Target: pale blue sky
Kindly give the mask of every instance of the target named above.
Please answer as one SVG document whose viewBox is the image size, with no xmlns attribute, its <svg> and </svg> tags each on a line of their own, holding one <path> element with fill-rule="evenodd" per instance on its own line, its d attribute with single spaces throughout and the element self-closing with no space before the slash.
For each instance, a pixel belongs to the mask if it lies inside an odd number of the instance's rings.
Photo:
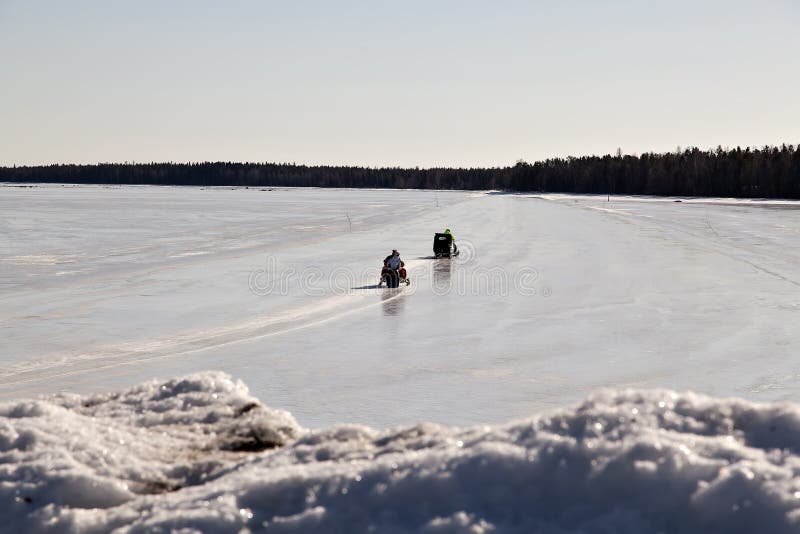
<svg viewBox="0 0 800 534">
<path fill-rule="evenodd" d="M 0 165 L 108 161 L 267 161 L 317 164 L 493 166 L 566 155 L 673 150 L 677 146 L 744 146 L 800 142 L 800 3 L 793 1 L 488 1 L 248 1 L 88 0 L 72 1 L 0 0 Z"/>
</svg>

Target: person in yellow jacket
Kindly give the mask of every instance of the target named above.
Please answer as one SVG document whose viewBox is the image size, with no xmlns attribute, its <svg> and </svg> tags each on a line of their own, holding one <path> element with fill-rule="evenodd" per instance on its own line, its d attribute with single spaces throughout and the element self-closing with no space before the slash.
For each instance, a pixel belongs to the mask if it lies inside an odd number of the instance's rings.
<svg viewBox="0 0 800 534">
<path fill-rule="evenodd" d="M 445 229 L 444 233 L 450 236 L 453 247 L 453 253 L 455 256 L 458 252 L 458 249 L 455 243 L 455 239 L 454 236 L 449 228 Z"/>
</svg>

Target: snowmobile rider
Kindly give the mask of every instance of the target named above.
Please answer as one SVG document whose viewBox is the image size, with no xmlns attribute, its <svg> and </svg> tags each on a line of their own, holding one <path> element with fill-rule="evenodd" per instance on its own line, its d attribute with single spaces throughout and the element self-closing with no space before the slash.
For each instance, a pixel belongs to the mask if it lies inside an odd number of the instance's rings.
<svg viewBox="0 0 800 534">
<path fill-rule="evenodd" d="M 384 267 L 397 271 L 399 271 L 404 265 L 400 257 L 399 253 L 397 249 L 393 249 L 391 254 L 384 259 Z"/>
<path fill-rule="evenodd" d="M 453 247 L 453 254 L 457 253 L 458 249 L 456 245 L 454 236 L 449 228 L 445 229 L 444 233 L 450 236 Z"/>
<path fill-rule="evenodd" d="M 397 272 L 401 282 L 405 280 L 408 285 L 407 276 L 407 272 L 404 266 L 404 262 L 400 258 L 399 252 L 395 249 L 393 249 L 391 254 L 385 258 L 384 263 L 383 271 L 391 270 Z"/>
</svg>

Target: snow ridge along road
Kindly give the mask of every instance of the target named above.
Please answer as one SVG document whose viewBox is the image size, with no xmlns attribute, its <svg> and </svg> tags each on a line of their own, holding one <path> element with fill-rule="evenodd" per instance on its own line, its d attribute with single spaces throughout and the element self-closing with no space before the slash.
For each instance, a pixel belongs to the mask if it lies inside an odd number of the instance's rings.
<svg viewBox="0 0 800 534">
<path fill-rule="evenodd" d="M 249 532 L 415 532 L 526 533 L 530 532 L 701 533 L 796 533 L 800 524 L 800 404 L 762 404 L 661 390 L 601 391 L 575 406 L 500 424 L 460 428 L 426 423 L 380 430 L 361 425 L 339 425 L 317 430 L 304 429 L 289 413 L 266 406 L 250 394 L 245 384 L 221 373 L 205 372 L 168 380 L 153 380 L 130 388 L 89 396 L 63 395 L 0 404 L 0 516 L 4 517 L 0 532 L 161 532 L 187 530 L 209 533 Z"/>
</svg>

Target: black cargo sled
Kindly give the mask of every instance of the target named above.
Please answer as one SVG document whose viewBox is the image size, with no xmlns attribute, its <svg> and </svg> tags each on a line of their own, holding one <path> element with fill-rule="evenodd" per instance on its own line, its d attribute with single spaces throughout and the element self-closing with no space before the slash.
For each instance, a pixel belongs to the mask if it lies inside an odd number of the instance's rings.
<svg viewBox="0 0 800 534">
<path fill-rule="evenodd" d="M 454 242 L 451 234 L 443 233 L 436 233 L 434 237 L 433 250 L 435 258 L 449 258 L 457 256 L 459 252 Z"/>
</svg>

